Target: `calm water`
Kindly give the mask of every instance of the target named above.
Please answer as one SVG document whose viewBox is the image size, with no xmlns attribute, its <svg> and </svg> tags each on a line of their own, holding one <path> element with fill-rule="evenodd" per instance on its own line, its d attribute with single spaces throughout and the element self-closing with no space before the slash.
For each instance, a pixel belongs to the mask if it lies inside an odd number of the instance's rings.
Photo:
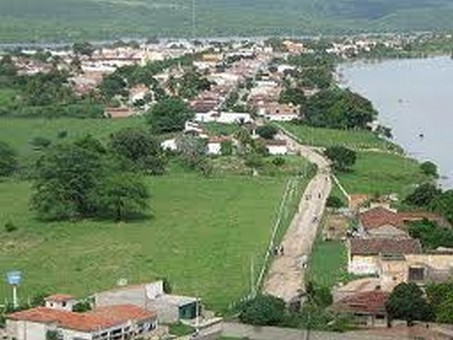
<svg viewBox="0 0 453 340">
<path fill-rule="evenodd" d="M 409 60 L 395 60 L 372 64 L 357 63 L 349 65 L 344 65 L 339 69 L 343 76 L 344 85 L 370 99 L 380 113 L 380 122 L 392 128 L 395 142 L 403 146 L 409 155 L 420 160 L 431 160 L 437 164 L 443 177 L 441 181 L 444 187 L 453 188 L 453 60 L 446 57 L 440 58 Z M 420 138 L 420 134 L 424 134 L 424 138 Z"/>
</svg>

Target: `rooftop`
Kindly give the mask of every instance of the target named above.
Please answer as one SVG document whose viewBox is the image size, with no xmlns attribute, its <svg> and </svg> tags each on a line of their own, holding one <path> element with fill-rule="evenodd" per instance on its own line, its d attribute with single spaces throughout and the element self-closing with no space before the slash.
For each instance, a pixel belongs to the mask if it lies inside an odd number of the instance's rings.
<svg viewBox="0 0 453 340">
<path fill-rule="evenodd" d="M 365 292 L 352 295 L 345 298 L 339 301 L 335 304 L 333 308 L 339 311 L 343 312 L 362 313 L 375 314 L 382 313 L 386 313 L 385 304 L 390 294 L 379 290 L 374 290 L 376 291 Z"/>
<path fill-rule="evenodd" d="M 71 295 L 65 294 L 55 294 L 53 295 L 48 296 L 43 300 L 47 301 L 58 302 L 63 302 L 71 300 L 75 300 L 75 297 Z"/>
<path fill-rule="evenodd" d="M 131 320 L 138 320 L 136 321 L 155 318 L 157 313 L 148 311 L 133 305 L 118 305 L 116 306 L 102 307 L 86 313 L 78 313 L 66 311 L 43 307 L 39 307 L 14 313 L 7 315 L 7 318 L 13 320 L 20 320 L 45 324 L 52 323 L 57 323 L 60 328 L 69 329 L 85 332 L 93 332 L 123 324 Z"/>
<path fill-rule="evenodd" d="M 350 239 L 350 249 L 351 255 L 368 255 L 391 254 L 418 254 L 422 253 L 422 248 L 420 243 L 418 240 L 410 239 Z"/>
</svg>

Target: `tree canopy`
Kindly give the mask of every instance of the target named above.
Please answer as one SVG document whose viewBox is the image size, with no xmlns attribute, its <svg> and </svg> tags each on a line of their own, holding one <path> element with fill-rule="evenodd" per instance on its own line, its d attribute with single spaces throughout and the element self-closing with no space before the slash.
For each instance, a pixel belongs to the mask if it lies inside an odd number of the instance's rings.
<svg viewBox="0 0 453 340">
<path fill-rule="evenodd" d="M 425 207 L 429 205 L 435 198 L 442 194 L 442 190 L 438 189 L 436 185 L 430 183 L 426 183 L 419 186 L 410 194 L 405 198 L 404 202 L 408 204 L 421 207 Z"/>
<path fill-rule="evenodd" d="M 386 304 L 386 309 L 390 319 L 401 319 L 407 322 L 408 326 L 412 325 L 414 321 L 430 321 L 433 317 L 433 312 L 431 307 L 423 296 L 422 290 L 414 283 L 402 283 L 395 287 Z"/>
<path fill-rule="evenodd" d="M 355 164 L 357 157 L 356 152 L 342 146 L 334 146 L 326 149 L 324 153 L 327 157 L 331 160 L 333 168 L 339 171 L 348 171 Z"/>
<path fill-rule="evenodd" d="M 268 124 L 266 125 L 265 125 L 258 127 L 256 131 L 259 136 L 263 138 L 268 140 L 272 140 L 278 132 L 278 128 L 273 125 Z"/>
<path fill-rule="evenodd" d="M 147 119 L 151 126 L 153 131 L 157 133 L 162 133 L 180 131 L 184 129 L 185 122 L 194 117 L 194 113 L 180 98 L 169 98 L 163 100 L 155 105 L 147 114 Z"/>
<path fill-rule="evenodd" d="M 5 176 L 9 176 L 14 173 L 18 166 L 17 154 L 15 150 L 8 144 L 4 142 L 0 141 L 0 177 Z"/>
<path fill-rule="evenodd" d="M 284 301 L 275 297 L 267 295 L 259 295 L 247 302 L 242 306 L 239 317 L 241 322 L 254 325 L 265 326 L 276 326 L 284 320 L 286 313 L 286 306 Z"/>
</svg>

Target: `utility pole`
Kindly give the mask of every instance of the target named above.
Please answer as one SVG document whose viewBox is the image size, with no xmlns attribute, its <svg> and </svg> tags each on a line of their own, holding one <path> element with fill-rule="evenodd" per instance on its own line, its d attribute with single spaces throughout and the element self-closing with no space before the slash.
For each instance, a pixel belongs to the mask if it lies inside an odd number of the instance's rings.
<svg viewBox="0 0 453 340">
<path fill-rule="evenodd" d="M 254 264 L 253 257 L 252 255 L 251 260 L 250 275 L 251 275 L 250 279 L 251 287 L 251 298 L 254 298 L 256 296 L 256 292 L 254 276 Z"/>
</svg>

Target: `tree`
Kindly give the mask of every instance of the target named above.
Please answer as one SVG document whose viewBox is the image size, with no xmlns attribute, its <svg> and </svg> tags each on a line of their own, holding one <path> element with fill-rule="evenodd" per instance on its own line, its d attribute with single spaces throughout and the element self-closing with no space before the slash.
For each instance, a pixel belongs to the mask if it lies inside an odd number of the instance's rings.
<svg viewBox="0 0 453 340">
<path fill-rule="evenodd" d="M 127 86 L 126 82 L 122 76 L 115 72 L 104 77 L 100 85 L 99 84 L 99 89 L 104 98 L 109 101 L 113 98 L 118 95 L 124 97 L 128 96 Z"/>
<path fill-rule="evenodd" d="M 298 88 L 286 87 L 281 93 L 279 99 L 279 103 L 284 104 L 292 104 L 296 106 L 298 106 L 305 107 L 307 100 L 305 96 L 304 92 L 302 89 Z"/>
<path fill-rule="evenodd" d="M 90 302 L 88 301 L 79 301 L 73 306 L 72 311 L 78 313 L 83 313 L 92 310 L 92 307 Z"/>
<path fill-rule="evenodd" d="M 442 191 L 433 184 L 429 183 L 426 183 L 419 186 L 410 194 L 405 198 L 404 202 L 407 204 L 420 207 L 424 207 L 429 205 L 435 198 L 441 195 Z"/>
<path fill-rule="evenodd" d="M 408 229 L 410 236 L 415 239 L 419 239 L 424 248 L 429 250 L 436 249 L 439 247 L 453 248 L 453 230 L 450 228 L 441 227 L 435 222 L 424 220 L 410 223 Z"/>
<path fill-rule="evenodd" d="M 420 166 L 421 171 L 426 175 L 433 178 L 439 178 L 437 165 L 432 162 L 428 161 L 425 162 L 423 162 Z"/>
<path fill-rule="evenodd" d="M 78 42 L 73 44 L 73 50 L 74 54 L 79 55 L 84 55 L 90 57 L 91 57 L 95 50 L 94 46 L 92 45 L 88 42 Z"/>
<path fill-rule="evenodd" d="M 222 156 L 231 156 L 233 153 L 234 149 L 232 141 L 228 141 L 222 141 L 220 147 L 220 152 Z"/>
<path fill-rule="evenodd" d="M 419 287 L 414 283 L 402 283 L 395 287 L 388 300 L 386 303 L 386 310 L 389 316 L 390 320 L 395 319 L 401 319 L 406 321 L 408 326 L 412 326 L 414 321 L 418 320 L 421 321 L 430 321 L 433 317 L 433 313 L 431 307 L 423 296 L 423 293 Z"/>
<path fill-rule="evenodd" d="M 276 297 L 267 295 L 257 295 L 254 299 L 247 302 L 243 305 L 240 311 L 239 318 L 243 323 L 262 326 L 275 326 L 280 324 L 284 320 L 286 313 L 286 306 L 284 301 Z"/>
<path fill-rule="evenodd" d="M 52 141 L 50 139 L 43 137 L 38 137 L 40 136 L 33 138 L 30 142 L 30 143 L 33 147 L 36 150 L 40 150 L 44 149 L 48 147 L 52 144 Z"/>
<path fill-rule="evenodd" d="M 334 146 L 326 149 L 324 153 L 327 157 L 331 160 L 333 168 L 339 171 L 347 171 L 356 163 L 357 156 L 355 152 L 347 148 L 340 146 Z"/>
<path fill-rule="evenodd" d="M 177 148 L 184 163 L 187 167 L 192 169 L 196 169 L 201 162 L 205 159 L 207 152 L 207 148 L 206 141 L 200 138 L 192 136 L 182 136 L 177 142 Z"/>
<path fill-rule="evenodd" d="M 256 133 L 261 137 L 268 140 L 272 140 L 278 132 L 278 128 L 272 125 L 268 124 L 267 125 L 261 126 L 256 129 Z"/>
<path fill-rule="evenodd" d="M 9 176 L 14 173 L 18 166 L 17 155 L 16 151 L 10 146 L 6 143 L 0 141 L 0 177 L 7 176 Z"/>
<path fill-rule="evenodd" d="M 427 285 L 426 290 L 427 299 L 432 306 L 436 317 L 436 322 L 442 323 L 453 324 L 453 282 L 445 282 L 437 284 L 432 283 Z"/>
<path fill-rule="evenodd" d="M 152 136 L 150 132 L 142 128 L 126 128 L 113 133 L 110 137 L 109 147 L 116 154 L 130 161 L 141 170 L 143 170 L 153 175 L 159 175 L 164 173 L 165 169 L 165 164 L 163 151 L 157 139 Z"/>
<path fill-rule="evenodd" d="M 326 206 L 332 208 L 338 209 L 344 207 L 344 203 L 343 202 L 339 197 L 330 195 L 332 196 L 327 197 Z"/>
<path fill-rule="evenodd" d="M 96 199 L 95 190 L 98 179 L 103 176 L 102 169 L 102 162 L 99 154 L 92 151 L 73 144 L 66 144 L 51 147 L 40 157 L 36 164 L 34 176 L 33 192 L 31 200 L 31 207 L 36 210 L 40 218 L 49 219 L 59 219 L 83 217 L 91 215 L 96 209 Z"/>
<path fill-rule="evenodd" d="M 144 183 L 140 177 L 132 173 L 116 173 L 102 179 L 99 187 L 100 189 L 97 195 L 99 196 L 99 206 L 105 214 L 114 215 L 116 221 L 121 221 L 125 219 L 126 215 L 136 213 L 142 213 L 148 206 L 148 201 L 150 197 L 147 186 Z"/>
<path fill-rule="evenodd" d="M 180 131 L 184 129 L 185 122 L 193 118 L 195 113 L 190 109 L 187 106 L 180 98 L 168 98 L 156 104 L 147 114 L 147 119 L 155 133 L 162 133 Z"/>
<path fill-rule="evenodd" d="M 442 215 L 446 218 L 452 223 L 453 223 L 453 190 L 448 190 L 437 196 L 430 202 L 429 207 L 432 210 Z"/>
</svg>

